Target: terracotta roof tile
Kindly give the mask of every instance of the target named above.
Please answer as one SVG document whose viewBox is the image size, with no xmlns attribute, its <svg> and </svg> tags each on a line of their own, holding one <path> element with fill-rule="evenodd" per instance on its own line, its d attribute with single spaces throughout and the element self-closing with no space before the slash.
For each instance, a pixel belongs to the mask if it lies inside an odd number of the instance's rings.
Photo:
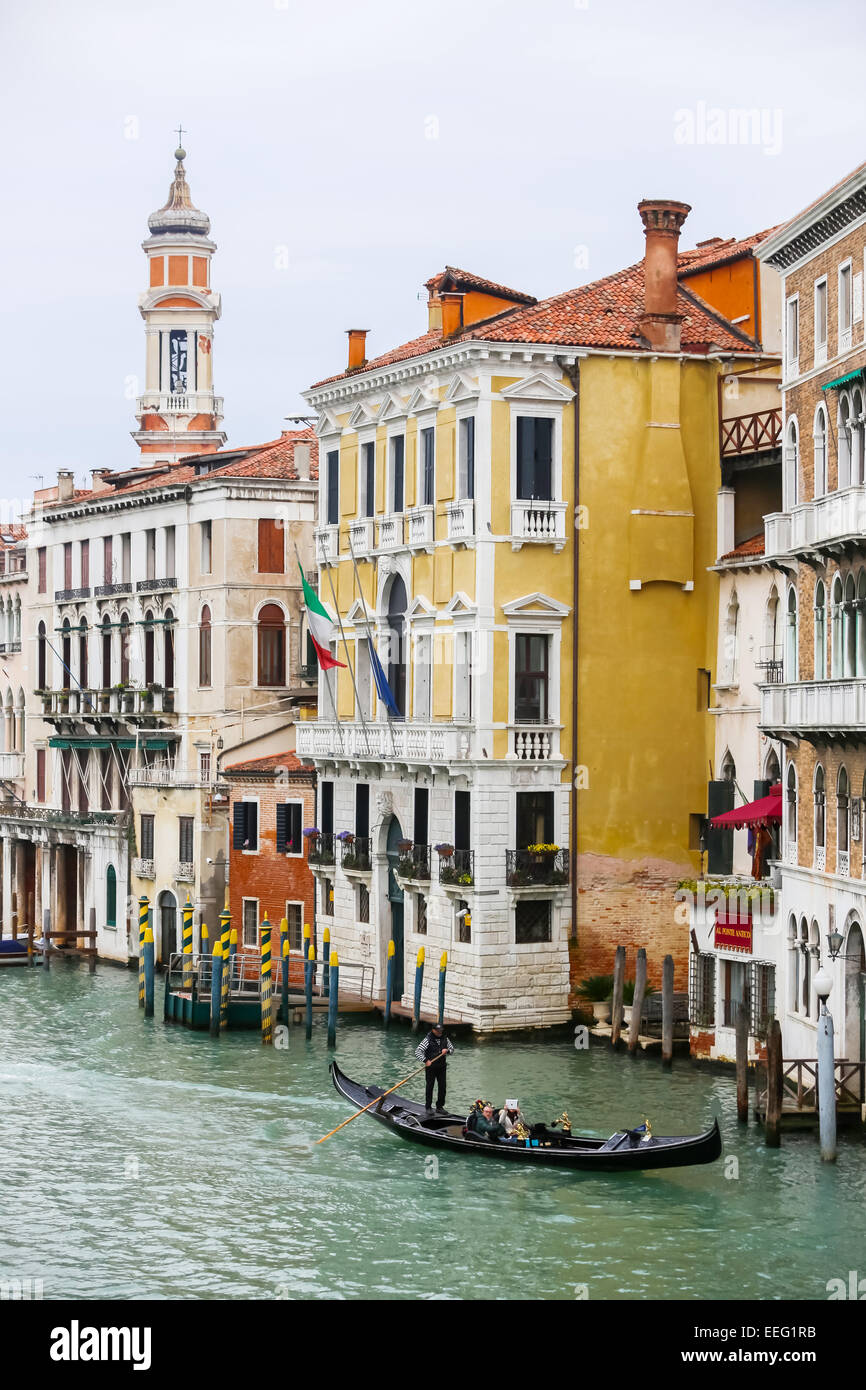
<svg viewBox="0 0 866 1390">
<path fill-rule="evenodd" d="M 26 526 L 20 523 L 10 523 L 5 525 L 0 525 L 0 548 L 5 549 L 14 549 L 21 541 L 26 539 L 27 535 L 27 530 Z"/>
<path fill-rule="evenodd" d="M 222 768 L 223 773 L 238 773 L 242 772 L 257 773 L 263 773 L 274 772 L 281 768 L 291 772 L 311 772 L 312 770 L 301 762 L 293 752 L 288 751 L 280 753 L 261 757 L 227 765 Z"/>
<path fill-rule="evenodd" d="M 438 293 L 443 290 L 473 290 L 509 299 L 519 303 L 532 304 L 537 302 L 536 297 L 510 288 L 452 266 L 446 266 L 444 270 L 438 273 L 425 282 L 425 286 L 431 293 Z"/>
<path fill-rule="evenodd" d="M 714 238 L 678 255 L 678 274 L 681 279 L 736 260 L 751 253 L 757 245 L 775 232 L 777 228 L 773 227 L 741 239 L 732 238 Z"/>
<path fill-rule="evenodd" d="M 765 552 L 765 536 L 763 530 L 755 535 L 743 541 L 732 550 L 720 557 L 721 560 L 733 560 L 751 557 L 762 557 Z"/>
</svg>

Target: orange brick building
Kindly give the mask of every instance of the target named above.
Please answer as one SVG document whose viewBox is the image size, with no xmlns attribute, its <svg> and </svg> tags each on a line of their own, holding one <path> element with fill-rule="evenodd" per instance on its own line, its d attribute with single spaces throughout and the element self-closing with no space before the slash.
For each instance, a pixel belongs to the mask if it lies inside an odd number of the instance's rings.
<svg viewBox="0 0 866 1390">
<path fill-rule="evenodd" d="M 304 922 L 315 930 L 315 903 L 314 882 L 306 857 L 306 841 L 302 832 L 315 824 L 315 771 L 302 765 L 291 751 L 228 765 L 221 772 L 230 789 L 229 905 L 233 924 L 238 930 L 238 948 L 258 952 L 260 948 L 260 925 L 266 913 L 272 926 L 278 928 L 283 916 L 288 919 L 290 950 L 301 951 Z"/>
</svg>

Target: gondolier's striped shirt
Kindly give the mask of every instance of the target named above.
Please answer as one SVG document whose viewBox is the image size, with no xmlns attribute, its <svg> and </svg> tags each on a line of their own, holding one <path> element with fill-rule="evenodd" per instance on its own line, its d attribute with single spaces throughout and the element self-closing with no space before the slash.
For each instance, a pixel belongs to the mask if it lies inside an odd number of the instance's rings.
<svg viewBox="0 0 866 1390">
<path fill-rule="evenodd" d="M 415 1051 L 415 1056 L 422 1062 L 426 1062 L 441 1053 L 443 1049 L 449 1054 L 453 1054 L 454 1048 L 449 1038 L 443 1034 L 442 1038 L 436 1038 L 431 1031 L 424 1039 Z"/>
</svg>

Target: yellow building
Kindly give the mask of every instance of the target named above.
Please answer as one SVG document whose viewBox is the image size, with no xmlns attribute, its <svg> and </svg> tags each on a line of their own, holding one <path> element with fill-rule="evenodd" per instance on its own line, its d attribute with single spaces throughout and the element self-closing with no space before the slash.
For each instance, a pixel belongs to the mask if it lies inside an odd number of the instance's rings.
<svg viewBox="0 0 866 1390">
<path fill-rule="evenodd" d="M 754 360 L 757 345 L 677 281 L 677 245 L 686 205 L 645 201 L 646 261 L 600 282 L 541 302 L 450 267 L 430 281 L 427 333 L 369 361 L 362 330 L 349 331 L 349 369 L 305 393 L 319 413 L 320 486 L 318 547 L 321 598 L 340 613 L 351 665 L 320 680 L 319 721 L 297 727 L 297 751 L 318 768 L 320 906 L 342 955 L 371 964 L 381 990 L 389 938 L 395 941 L 398 985 L 408 1001 L 418 946 L 433 964 L 449 951 L 448 1008 L 482 1031 L 563 1022 L 569 1017 L 569 939 L 576 924 L 579 971 L 608 970 L 618 941 L 687 953 L 671 909 L 671 885 L 697 867 L 697 837 L 714 743 L 707 698 L 716 642 L 716 494 L 719 486 L 718 377 L 739 358 Z M 378 650 L 401 716 L 388 719 L 371 670 L 368 635 Z M 433 1004 L 437 971 L 425 978 L 425 1001 Z"/>
</svg>

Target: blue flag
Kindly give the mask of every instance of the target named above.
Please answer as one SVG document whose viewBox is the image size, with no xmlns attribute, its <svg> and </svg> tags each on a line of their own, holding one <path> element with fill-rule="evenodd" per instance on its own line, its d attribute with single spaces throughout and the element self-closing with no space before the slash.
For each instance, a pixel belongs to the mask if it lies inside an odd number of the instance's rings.
<svg viewBox="0 0 866 1390">
<path fill-rule="evenodd" d="M 368 635 L 367 639 L 372 673 L 379 698 L 391 714 L 397 717 L 402 717 L 402 713 L 399 709 L 394 695 L 391 689 L 371 638 Z"/>
</svg>

